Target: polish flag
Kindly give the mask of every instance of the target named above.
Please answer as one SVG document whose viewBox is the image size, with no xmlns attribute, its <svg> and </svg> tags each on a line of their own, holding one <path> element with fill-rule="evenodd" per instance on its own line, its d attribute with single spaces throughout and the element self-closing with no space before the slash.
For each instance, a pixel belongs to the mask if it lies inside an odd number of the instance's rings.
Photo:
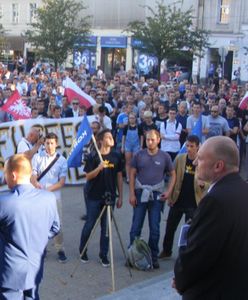
<svg viewBox="0 0 248 300">
<path fill-rule="evenodd" d="M 15 120 L 26 119 L 30 119 L 31 117 L 31 110 L 22 99 L 20 94 L 17 89 L 16 89 L 12 95 L 8 98 L 6 102 L 1 108 L 4 111 L 12 115 Z"/>
<path fill-rule="evenodd" d="M 82 105 L 86 107 L 86 108 L 90 108 L 90 107 L 95 105 L 96 103 L 96 102 L 93 98 L 83 91 L 82 91 L 80 87 L 68 77 L 66 77 L 63 81 L 63 85 L 65 89 L 64 94 L 64 95 L 68 97 L 68 100 L 70 104 L 74 98 L 78 99 L 81 106 Z"/>
<path fill-rule="evenodd" d="M 246 109 L 247 108 L 248 98 L 248 90 L 246 93 L 239 104 L 239 108 L 242 110 Z"/>
</svg>

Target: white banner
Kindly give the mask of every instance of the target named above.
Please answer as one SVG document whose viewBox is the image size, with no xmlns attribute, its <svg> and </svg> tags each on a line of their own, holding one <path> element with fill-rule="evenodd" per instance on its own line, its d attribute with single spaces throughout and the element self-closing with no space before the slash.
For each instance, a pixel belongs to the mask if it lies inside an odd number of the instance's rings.
<svg viewBox="0 0 248 300">
<path fill-rule="evenodd" d="M 58 137 L 58 146 L 57 151 L 61 154 L 67 159 L 73 140 L 76 136 L 78 129 L 82 120 L 82 117 L 72 118 L 52 119 L 45 119 L 41 118 L 26 120 L 22 120 L 3 123 L 0 124 L 0 179 L 3 178 L 3 169 L 4 163 L 8 157 L 16 153 L 16 149 L 18 144 L 22 137 L 26 137 L 28 133 L 30 128 L 33 126 L 40 128 L 40 132 L 45 136 L 51 132 L 55 133 Z M 83 182 L 82 176 L 83 172 L 83 168 L 81 167 L 79 168 L 70 168 L 67 175 L 66 184 L 77 184 Z M 89 122 L 94 121 L 94 116 L 88 116 Z"/>
</svg>

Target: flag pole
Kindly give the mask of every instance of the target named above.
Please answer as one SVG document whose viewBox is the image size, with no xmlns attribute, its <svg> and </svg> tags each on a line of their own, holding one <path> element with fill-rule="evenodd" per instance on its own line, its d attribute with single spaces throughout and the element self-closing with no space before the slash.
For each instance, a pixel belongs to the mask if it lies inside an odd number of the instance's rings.
<svg viewBox="0 0 248 300">
<path fill-rule="evenodd" d="M 95 148 L 97 152 L 101 162 L 103 162 L 103 159 L 98 147 L 96 141 L 94 134 L 92 134 L 92 140 L 94 144 Z"/>
</svg>

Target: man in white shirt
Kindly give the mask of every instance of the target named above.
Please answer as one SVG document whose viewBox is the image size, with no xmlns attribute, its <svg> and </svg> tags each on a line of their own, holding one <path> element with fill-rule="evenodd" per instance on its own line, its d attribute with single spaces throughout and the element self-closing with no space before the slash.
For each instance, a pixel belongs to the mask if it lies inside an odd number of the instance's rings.
<svg viewBox="0 0 248 300">
<path fill-rule="evenodd" d="M 45 139 L 45 150 L 40 153 L 38 153 L 33 157 L 32 162 L 33 174 L 31 178 L 32 184 L 37 188 L 44 189 L 53 192 L 56 197 L 57 203 L 57 207 L 59 214 L 62 229 L 62 210 L 61 193 L 61 189 L 65 183 L 67 171 L 67 162 L 65 158 L 61 155 L 56 152 L 57 145 L 58 141 L 57 135 L 53 133 L 49 133 Z M 67 261 L 63 244 L 63 235 L 61 230 L 59 234 L 54 238 L 56 251 L 58 256 L 57 258 L 59 262 L 64 263 Z M 47 168 L 51 165 L 50 169 Z M 43 172 L 44 176 L 41 176 Z M 45 173 L 45 169 L 47 172 Z"/>
<path fill-rule="evenodd" d="M 168 153 L 171 157 L 172 161 L 174 160 L 176 156 L 180 149 L 180 140 L 179 142 L 181 131 L 182 131 L 182 127 L 181 123 L 176 120 L 176 110 L 174 107 L 170 107 L 169 112 L 169 117 L 166 121 L 161 123 L 160 125 L 161 145 L 161 150 L 162 150 Z"/>
<path fill-rule="evenodd" d="M 41 136 L 40 138 L 40 133 L 39 129 L 35 127 L 31 127 L 31 128 L 26 138 L 24 137 L 21 139 L 17 146 L 17 153 L 23 153 L 30 159 L 32 159 L 35 153 L 39 150 L 40 146 L 44 143 L 44 138 Z"/>
</svg>

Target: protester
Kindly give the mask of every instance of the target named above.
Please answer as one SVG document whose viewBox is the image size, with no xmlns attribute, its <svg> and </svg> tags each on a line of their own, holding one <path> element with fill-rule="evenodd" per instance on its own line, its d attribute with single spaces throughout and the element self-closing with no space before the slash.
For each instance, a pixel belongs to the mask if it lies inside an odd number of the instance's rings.
<svg viewBox="0 0 248 300">
<path fill-rule="evenodd" d="M 43 275 L 44 251 L 49 239 L 55 236 L 59 231 L 59 219 L 56 204 L 56 200 L 53 194 L 47 191 L 42 191 L 33 187 L 30 183 L 30 179 L 32 171 L 31 165 L 29 159 L 23 154 L 17 154 L 10 157 L 5 164 L 4 170 L 6 182 L 11 191 L 6 192 L 0 196 L 0 259 L 0 299 L 39 299 L 38 288 Z"/>
<path fill-rule="evenodd" d="M 17 153 L 23 153 L 30 159 L 37 153 L 41 146 L 44 142 L 44 137 L 40 135 L 40 132 L 38 128 L 34 127 L 32 127 L 29 131 L 29 132 L 26 138 L 24 137 L 21 139 L 17 146 Z"/>
<path fill-rule="evenodd" d="M 144 137 L 141 129 L 137 122 L 137 118 L 135 114 L 136 113 L 130 113 L 128 117 L 128 126 L 124 127 L 122 139 L 122 151 L 125 155 L 125 160 L 126 166 L 125 164 L 126 170 L 126 178 L 128 184 L 129 182 L 129 178 L 130 166 L 131 160 L 134 154 L 142 148 L 143 142 Z"/>
<path fill-rule="evenodd" d="M 110 201 L 110 205 L 114 207 L 118 188 L 118 199 L 116 204 L 119 209 L 122 205 L 122 164 L 120 155 L 116 152 L 111 150 L 114 145 L 114 141 L 110 129 L 105 129 L 98 133 L 97 140 L 100 145 L 100 151 L 103 161 L 99 157 L 98 153 L 93 153 L 87 158 L 84 170 L 86 174 L 87 184 L 87 218 L 84 226 L 82 230 L 79 249 L 80 256 L 83 263 L 87 263 L 89 261 L 87 251 L 83 253 L 82 252 L 89 238 L 91 232 L 107 200 Z M 101 226 L 100 249 L 99 258 L 103 267 L 108 267 L 110 264 L 108 258 L 109 238 L 107 232 L 107 216 L 106 209 L 101 218 Z"/>
<path fill-rule="evenodd" d="M 174 237 L 175 232 L 180 221 L 183 215 L 185 214 L 185 222 L 192 219 L 194 212 L 202 197 L 206 189 L 207 184 L 198 181 L 195 175 L 195 167 L 193 162 L 196 158 L 197 152 L 199 148 L 200 142 L 199 138 L 195 135 L 190 135 L 187 137 L 186 146 L 187 152 L 182 154 L 178 155 L 175 160 L 176 182 L 174 186 L 170 197 L 167 202 L 170 207 L 166 225 L 166 230 L 163 242 L 163 249 L 158 258 L 167 258 L 171 257 Z"/>
<path fill-rule="evenodd" d="M 33 172 L 32 176 L 31 181 L 36 188 L 53 192 L 56 198 L 58 211 L 59 213 L 61 224 L 62 226 L 62 211 L 61 192 L 61 188 L 64 186 L 67 172 L 67 161 L 63 156 L 56 152 L 56 149 L 58 145 L 58 139 L 57 135 L 53 133 L 48 133 L 45 138 L 45 144 L 44 142 L 45 149 L 40 153 L 35 154 L 32 160 L 32 164 Z M 54 238 L 55 248 L 57 252 L 57 260 L 62 263 L 65 263 L 67 260 L 63 243 L 63 234 L 61 229 L 60 233 Z"/>
<path fill-rule="evenodd" d="M 149 237 L 149 245 L 151 250 L 153 263 L 153 268 L 159 268 L 158 257 L 159 250 L 158 246 L 160 234 L 160 227 L 161 212 L 163 209 L 164 203 L 169 197 L 172 191 L 173 185 L 174 187 L 176 177 L 170 156 L 158 148 L 158 145 L 160 141 L 160 136 L 158 130 L 151 130 L 146 133 L 146 141 L 147 149 L 145 149 L 138 151 L 131 162 L 130 179 L 129 201 L 133 209 L 133 217 L 130 232 L 130 246 L 136 237 L 140 237 L 146 213 L 148 210 L 149 228 L 150 232 Z M 168 173 L 171 179 L 165 193 L 164 190 L 164 173 Z"/>
</svg>

